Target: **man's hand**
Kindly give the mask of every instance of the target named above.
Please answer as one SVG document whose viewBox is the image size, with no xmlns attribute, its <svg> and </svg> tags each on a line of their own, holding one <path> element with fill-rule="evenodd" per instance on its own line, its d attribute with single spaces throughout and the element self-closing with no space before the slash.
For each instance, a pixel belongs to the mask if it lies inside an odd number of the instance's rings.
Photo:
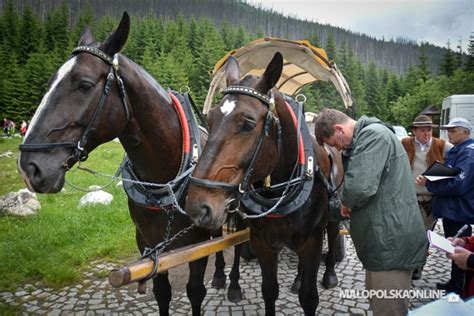
<svg viewBox="0 0 474 316">
<path fill-rule="evenodd" d="M 449 257 L 455 262 L 458 267 L 464 270 L 468 269 L 467 268 L 467 264 L 468 258 L 473 253 L 466 249 L 461 247 L 455 247 L 454 253 L 447 256 Z"/>
<path fill-rule="evenodd" d="M 350 218 L 351 216 L 351 209 L 343 205 L 342 205 L 340 210 L 340 214 L 344 217 L 346 217 Z"/>
<path fill-rule="evenodd" d="M 446 238 L 450 241 L 453 246 L 458 246 L 463 247 L 465 244 L 465 240 L 461 238 L 456 238 L 450 237 Z"/>
<path fill-rule="evenodd" d="M 415 180 L 415 184 L 422 186 L 425 186 L 427 181 L 427 180 L 424 176 L 420 175 L 418 176 L 417 176 Z"/>
</svg>

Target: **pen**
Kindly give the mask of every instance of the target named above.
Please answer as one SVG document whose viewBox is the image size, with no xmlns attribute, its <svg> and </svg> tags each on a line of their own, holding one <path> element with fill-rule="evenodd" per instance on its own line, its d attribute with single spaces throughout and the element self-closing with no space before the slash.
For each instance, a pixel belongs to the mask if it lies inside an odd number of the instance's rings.
<svg viewBox="0 0 474 316">
<path fill-rule="evenodd" d="M 469 226 L 470 225 L 466 224 L 462 226 L 454 236 L 453 239 L 454 237 L 454 239 L 459 237 Z"/>
</svg>

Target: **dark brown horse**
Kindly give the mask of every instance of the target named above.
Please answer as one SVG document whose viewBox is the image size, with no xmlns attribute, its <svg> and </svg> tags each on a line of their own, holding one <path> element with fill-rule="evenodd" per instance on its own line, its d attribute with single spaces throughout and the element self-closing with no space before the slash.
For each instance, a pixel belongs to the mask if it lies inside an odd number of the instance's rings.
<svg viewBox="0 0 474 316">
<path fill-rule="evenodd" d="M 319 299 L 316 283 L 322 248 L 323 232 L 327 222 L 328 208 L 328 179 L 330 170 L 330 161 L 324 148 L 318 145 L 313 138 L 303 144 L 299 130 L 301 111 L 291 110 L 283 95 L 273 88 L 281 75 L 283 60 L 281 53 L 276 53 L 262 77 L 248 76 L 240 80 L 239 66 L 235 58 L 229 58 L 226 66 L 227 86 L 221 103 L 209 112 L 210 135 L 201 157 L 193 173 L 186 203 L 186 211 L 199 226 L 215 230 L 223 224 L 230 212 L 239 212 L 239 204 L 249 218 L 251 230 L 251 244 L 262 271 L 262 290 L 267 315 L 275 315 L 275 303 L 279 293 L 277 275 L 279 251 L 285 246 L 295 251 L 299 258 L 298 271 L 300 275 L 299 300 L 305 314 L 311 315 L 315 314 Z M 276 192 L 257 194 L 258 190 L 264 190 L 269 184 Z M 292 208 L 296 210 L 285 216 L 285 208 Z M 254 203 L 248 201 L 251 194 Z M 283 210 L 278 205 L 284 205 Z M 258 207 L 264 211 L 258 212 Z"/>
<path fill-rule="evenodd" d="M 18 164 L 19 169 L 29 189 L 41 193 L 55 193 L 60 191 L 64 184 L 66 171 L 79 160 L 84 160 L 91 151 L 101 144 L 118 137 L 126 151 L 129 161 L 125 170 L 141 183 L 135 191 L 141 191 L 142 203 L 132 198 L 134 185 L 124 182 L 124 187 L 128 186 L 132 193 L 127 192 L 129 199 L 128 205 L 132 219 L 136 227 L 136 238 L 139 250 L 143 253 L 146 248 L 151 248 L 190 226 L 192 222 L 186 215 L 179 212 L 180 207 L 175 204 L 164 206 L 160 205 L 166 186 L 158 188 L 151 184 L 168 184 L 177 191 L 176 198 L 183 204 L 185 194 L 181 189 L 186 186 L 185 173 L 189 170 L 193 147 L 190 142 L 191 134 L 183 116 L 183 107 L 179 107 L 174 96 L 166 91 L 142 68 L 120 53 L 129 35 L 130 19 L 125 12 L 118 27 L 103 43 L 96 43 L 89 29 L 85 30 L 76 49 L 70 57 L 50 80 L 49 87 L 32 121 L 24 142 L 20 147 L 21 153 Z M 187 291 L 194 315 L 199 315 L 206 290 L 203 284 L 207 258 L 189 263 L 190 270 Z M 162 273 L 153 278 L 153 292 L 158 302 L 161 315 L 168 315 L 171 298 L 171 287 L 167 273 Z M 210 230 L 191 227 L 185 236 L 174 241 L 168 249 L 179 247 L 210 239 Z M 225 284 L 224 263 L 221 252 L 217 255 L 216 270 L 213 283 Z M 238 283 L 238 260 L 236 272 L 231 273 L 230 291 L 241 292 Z M 195 141 L 202 137 L 198 132 Z"/>
</svg>

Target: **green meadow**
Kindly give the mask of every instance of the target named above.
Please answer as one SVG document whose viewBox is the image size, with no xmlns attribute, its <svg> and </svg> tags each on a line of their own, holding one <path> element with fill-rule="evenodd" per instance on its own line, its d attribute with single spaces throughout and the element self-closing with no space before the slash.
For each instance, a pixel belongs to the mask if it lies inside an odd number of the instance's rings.
<svg viewBox="0 0 474 316">
<path fill-rule="evenodd" d="M 57 194 L 38 194 L 37 198 L 41 204 L 41 208 L 37 215 L 28 217 L 0 216 L 0 291 L 11 291 L 22 285 L 37 282 L 49 287 L 58 288 L 80 281 L 81 272 L 91 260 L 118 261 L 131 256 L 139 256 L 135 243 L 135 233 L 133 224 L 129 216 L 126 196 L 123 190 L 115 181 L 104 190 L 115 197 L 110 205 L 78 207 L 80 198 L 86 193 L 73 187 L 87 188 L 91 185 L 107 185 L 112 181 L 108 178 L 101 177 L 73 168 L 66 176 L 65 190 Z M 16 164 L 19 154 L 18 147 L 22 138 L 0 138 L 0 196 L 26 187 L 17 170 Z M 81 165 L 103 173 L 114 175 L 125 153 L 119 142 L 109 142 L 94 150 L 87 161 Z M 3 155 L 10 151 L 11 155 Z"/>
</svg>

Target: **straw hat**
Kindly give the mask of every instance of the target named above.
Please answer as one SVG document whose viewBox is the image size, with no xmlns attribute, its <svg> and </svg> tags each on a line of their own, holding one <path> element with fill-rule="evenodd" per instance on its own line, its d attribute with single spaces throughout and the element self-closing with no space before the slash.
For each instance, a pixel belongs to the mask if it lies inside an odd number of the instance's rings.
<svg viewBox="0 0 474 316">
<path fill-rule="evenodd" d="M 426 115 L 420 115 L 416 117 L 411 126 L 411 128 L 422 127 L 438 127 L 438 125 L 433 124 L 433 123 L 430 117 Z"/>
</svg>

